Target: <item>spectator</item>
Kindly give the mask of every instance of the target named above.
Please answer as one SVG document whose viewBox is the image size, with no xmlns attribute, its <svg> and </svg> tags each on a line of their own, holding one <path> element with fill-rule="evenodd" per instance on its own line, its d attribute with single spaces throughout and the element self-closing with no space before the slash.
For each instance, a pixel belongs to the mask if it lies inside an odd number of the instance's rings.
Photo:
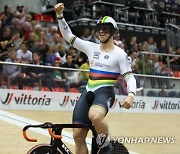
<svg viewBox="0 0 180 154">
<path fill-rule="evenodd" d="M 0 48 L 0 61 L 4 61 L 8 58 L 8 54 L 7 50 L 1 50 Z M 8 44 L 7 45 L 8 47 Z"/>
<path fill-rule="evenodd" d="M 53 40 L 53 37 L 56 33 L 57 35 L 58 30 L 57 26 L 51 26 L 51 29 L 50 27 L 49 31 L 46 36 L 47 37 L 47 41 L 50 45 L 51 44 Z"/>
<path fill-rule="evenodd" d="M 82 52 L 80 52 L 78 60 L 78 64 L 80 67 L 83 63 L 87 62 L 88 58 L 86 54 Z"/>
<path fill-rule="evenodd" d="M 180 63 L 180 57 L 174 56 L 171 61 L 170 63 L 172 70 L 176 72 L 176 71 L 180 71 L 180 67 L 179 69 Z M 180 55 L 180 47 L 177 47 L 175 53 L 175 55 Z"/>
<path fill-rule="evenodd" d="M 131 63 L 132 72 L 138 74 L 139 73 L 138 66 L 138 61 L 137 54 L 136 50 L 132 50 L 128 53 L 129 57 L 128 55 L 129 62 Z M 136 80 L 137 87 L 139 88 L 140 86 L 140 81 L 138 76 L 134 76 Z"/>
<path fill-rule="evenodd" d="M 46 55 L 45 61 L 45 65 L 50 66 L 52 66 L 54 64 L 55 60 L 56 56 L 57 57 L 55 53 L 54 48 L 53 46 L 49 46 L 49 49 Z"/>
<path fill-rule="evenodd" d="M 29 37 L 27 41 L 28 46 L 30 51 L 32 51 L 32 53 L 34 49 L 35 51 L 34 47 L 35 43 L 35 36 L 34 32 L 30 32 L 32 33 L 29 33 Z"/>
<path fill-rule="evenodd" d="M 65 78 L 63 78 L 62 71 L 63 70 L 57 69 L 53 69 L 53 80 L 55 84 L 56 87 L 60 87 L 64 88 L 67 93 L 69 91 L 69 87 L 68 82 L 67 83 Z M 59 60 L 58 56 L 57 58 L 55 58 L 54 66 L 56 67 L 60 67 L 62 62 L 60 58 Z"/>
<path fill-rule="evenodd" d="M 83 33 L 81 37 L 81 39 L 85 40 L 90 41 L 91 37 L 90 33 L 90 29 L 86 27 L 85 27 L 83 31 Z"/>
<path fill-rule="evenodd" d="M 62 40 L 59 34 L 57 32 L 55 35 L 54 33 L 52 40 L 51 45 L 55 47 L 56 53 L 58 51 L 58 47 L 61 43 L 62 45 Z"/>
<path fill-rule="evenodd" d="M 54 49 L 54 53 L 56 54 L 56 57 L 61 57 L 59 51 L 59 45 L 62 44 L 62 40 L 59 34 L 58 33 L 53 35 L 53 39 L 51 45 Z"/>
<path fill-rule="evenodd" d="M 75 48 L 72 46 L 70 46 L 68 52 L 67 50 L 67 54 L 68 54 L 72 55 L 73 59 L 73 62 L 76 66 L 76 68 L 79 68 L 79 61 L 78 63 L 79 59 L 79 51 Z"/>
<path fill-rule="evenodd" d="M 166 40 L 161 40 L 161 43 L 159 49 L 159 53 L 162 53 L 167 54 L 168 53 L 168 49 L 166 44 Z"/>
<path fill-rule="evenodd" d="M 7 26 L 11 25 L 11 22 L 14 17 L 14 13 L 13 15 L 12 10 L 10 6 L 9 5 L 5 5 L 4 8 L 4 12 L 2 12 L 1 17 L 2 15 L 3 26 Z"/>
<path fill-rule="evenodd" d="M 11 35 L 14 35 L 15 32 L 19 32 L 21 35 L 21 29 L 20 22 L 18 18 L 13 18 L 12 21 L 12 23 L 10 27 L 11 31 Z"/>
<path fill-rule="evenodd" d="M 90 33 L 91 37 L 90 35 L 90 41 L 98 44 L 101 42 L 99 41 L 97 33 L 94 28 L 93 28 Z"/>
<path fill-rule="evenodd" d="M 114 44 L 121 48 L 122 49 L 124 49 L 124 45 L 120 39 L 120 33 L 116 33 L 118 34 L 115 34 L 113 38 L 114 40 Z"/>
<path fill-rule="evenodd" d="M 132 36 L 130 42 L 128 46 L 129 50 L 134 49 L 134 46 L 137 46 L 137 37 L 136 36 Z"/>
<path fill-rule="evenodd" d="M 28 13 L 25 15 L 25 20 L 26 22 L 30 22 L 31 24 L 32 20 L 32 15 Z"/>
<path fill-rule="evenodd" d="M 21 50 L 20 48 L 17 52 L 17 57 L 16 55 L 17 61 L 17 62 L 22 63 L 28 64 L 29 63 L 32 61 L 32 52 L 28 50 L 28 46 L 27 42 L 23 42 L 22 45 Z"/>
<path fill-rule="evenodd" d="M 27 13 L 27 15 L 26 13 L 24 17 L 20 19 L 20 26 L 23 27 L 26 22 L 30 23 L 30 31 L 34 30 L 33 29 L 33 25 L 34 21 L 32 21 L 32 16 L 31 15 Z M 37 24 L 36 22 L 35 25 Z"/>
<path fill-rule="evenodd" d="M 169 52 L 166 54 L 173 55 L 174 55 L 175 51 L 174 53 L 173 48 L 172 46 L 169 46 L 167 50 Z M 172 61 L 173 57 L 174 56 L 169 56 L 170 63 Z"/>
<path fill-rule="evenodd" d="M 52 73 L 49 72 L 43 68 L 39 67 L 30 67 L 28 71 L 29 75 L 34 81 L 35 82 L 41 83 L 42 80 L 42 85 L 46 85 L 49 89 L 51 92 L 53 89 L 53 87 L 54 85 Z M 34 52 L 33 55 L 33 60 L 31 64 L 38 65 L 43 65 L 42 61 L 40 60 L 40 56 L 41 56 L 39 52 Z"/>
<path fill-rule="evenodd" d="M 62 63 L 63 65 L 66 61 L 66 52 L 64 44 L 59 44 L 58 47 L 59 55 L 62 60 Z"/>
<path fill-rule="evenodd" d="M 39 47 L 35 50 L 39 51 L 39 52 L 41 55 L 41 59 L 44 65 L 46 62 L 46 56 L 49 50 L 49 45 L 48 45 L 46 40 L 44 38 L 39 45 Z"/>
<path fill-rule="evenodd" d="M 172 77 L 174 75 L 171 69 L 165 64 L 162 69 L 162 74 L 163 76 L 167 76 Z M 169 79 L 165 78 L 163 79 L 161 80 L 163 80 L 162 83 L 163 85 L 162 86 L 167 89 L 172 89 L 175 85 L 174 83 L 172 86 L 170 79 L 168 78 Z"/>
<path fill-rule="evenodd" d="M 78 85 L 79 81 L 78 83 L 78 76 L 79 72 L 75 71 L 71 71 L 67 70 L 69 71 L 64 71 L 63 74 L 64 77 L 68 82 L 70 86 L 70 87 L 74 87 L 74 86 Z M 73 59 L 72 55 L 66 55 L 66 61 L 65 63 L 61 65 L 61 67 L 70 68 L 76 68 L 75 64 L 73 63 Z"/>
<path fill-rule="evenodd" d="M 144 59 L 142 58 L 138 61 L 138 65 L 139 71 L 141 74 L 150 74 L 148 75 L 152 74 L 152 60 L 151 60 L 149 55 L 148 54 L 144 54 Z"/>
<path fill-rule="evenodd" d="M 6 50 L 6 46 L 8 43 L 12 43 L 13 39 L 11 37 L 11 32 L 9 27 L 5 26 L 2 30 L 2 35 L 0 35 L 0 50 Z"/>
<path fill-rule="evenodd" d="M 27 7 L 25 7 L 22 5 L 17 5 L 15 13 L 15 16 L 20 19 L 22 19 L 24 16 L 25 18 L 25 16 L 27 12 Z"/>
<path fill-rule="evenodd" d="M 83 64 L 81 65 L 79 69 L 83 70 L 87 70 L 86 71 L 82 71 L 80 72 L 78 78 L 80 83 L 80 87 L 82 85 L 86 85 L 89 79 L 89 69 L 90 69 L 89 65 L 89 61 L 88 60 Z"/>
<path fill-rule="evenodd" d="M 153 71 L 152 75 L 158 76 L 162 76 L 162 65 L 160 60 L 159 62 L 159 55 L 156 55 L 152 54 L 151 57 L 152 62 L 153 66 L 152 70 L 153 69 L 152 73 Z M 152 88 L 156 88 L 155 87 L 156 84 L 158 89 L 159 88 L 162 88 L 162 79 L 160 78 L 151 78 L 151 84 Z M 157 85 L 156 82 L 156 80 L 157 81 Z"/>
<path fill-rule="evenodd" d="M 29 22 L 25 22 L 22 27 L 22 36 L 24 41 L 28 41 L 29 40 L 29 36 L 32 31 L 31 28 L 31 23 Z"/>
<path fill-rule="evenodd" d="M 36 42 L 40 41 L 40 37 L 42 30 L 42 28 L 40 24 L 36 24 L 38 25 L 35 25 L 34 29 L 35 39 Z"/>
<path fill-rule="evenodd" d="M 73 63 L 73 59 L 72 55 L 66 55 L 66 62 L 65 63 L 61 65 L 61 67 L 72 68 L 76 68 L 75 64 Z"/>
<path fill-rule="evenodd" d="M 147 50 L 150 52 L 157 52 L 158 50 L 157 51 L 157 46 L 155 42 L 154 43 L 154 38 L 153 37 L 149 37 L 148 39 Z"/>
<path fill-rule="evenodd" d="M 20 32 L 19 31 L 15 31 L 12 37 L 13 37 L 13 43 L 16 49 L 16 50 L 20 48 L 22 44 L 23 39 L 20 37 Z"/>
<path fill-rule="evenodd" d="M 3 74 L 5 78 L 6 81 L 8 81 L 8 89 L 10 85 L 10 82 L 17 83 L 18 83 L 18 87 L 19 89 L 23 89 L 23 79 L 20 75 L 21 71 L 21 67 L 17 65 L 10 65 L 4 64 L 3 67 Z M 9 46 L 10 48 L 8 56 L 9 54 L 9 58 L 4 61 L 6 62 L 13 62 L 11 63 L 17 62 L 16 59 L 16 52 L 13 48 L 13 44 L 11 47 Z"/>
</svg>

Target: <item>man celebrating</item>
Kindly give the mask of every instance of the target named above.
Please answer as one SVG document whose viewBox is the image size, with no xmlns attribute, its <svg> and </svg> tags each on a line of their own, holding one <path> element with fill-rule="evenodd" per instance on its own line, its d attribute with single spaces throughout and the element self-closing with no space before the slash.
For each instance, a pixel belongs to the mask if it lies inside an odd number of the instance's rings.
<svg viewBox="0 0 180 154">
<path fill-rule="evenodd" d="M 110 141 L 108 126 L 104 119 L 109 110 L 109 108 L 113 105 L 115 97 L 113 87 L 119 75 L 122 74 L 127 83 L 128 89 L 128 95 L 126 99 L 122 102 L 122 106 L 127 109 L 131 107 L 133 102 L 136 90 L 136 81 L 132 73 L 131 67 L 131 63 L 129 62 L 127 54 L 120 48 L 114 45 L 113 40 L 113 35 L 118 32 L 118 28 L 116 23 L 112 17 L 105 16 L 98 20 L 97 25 L 98 36 L 101 43 L 97 44 L 87 41 L 85 41 L 73 35 L 63 16 L 64 4 L 60 3 L 55 6 L 55 10 L 58 20 L 59 27 L 64 39 L 76 48 L 81 51 L 85 53 L 88 57 L 90 65 L 90 70 L 89 79 L 85 91 L 81 95 L 74 109 L 73 116 L 73 123 L 80 123 L 85 125 L 89 125 L 93 124 L 98 134 L 97 140 L 96 140 L 99 147 L 99 154 L 112 154 L 112 147 Z M 87 154 L 88 152 L 85 139 L 89 130 L 81 128 L 74 128 L 73 132 L 75 143 L 75 150 L 76 154 Z"/>
</svg>

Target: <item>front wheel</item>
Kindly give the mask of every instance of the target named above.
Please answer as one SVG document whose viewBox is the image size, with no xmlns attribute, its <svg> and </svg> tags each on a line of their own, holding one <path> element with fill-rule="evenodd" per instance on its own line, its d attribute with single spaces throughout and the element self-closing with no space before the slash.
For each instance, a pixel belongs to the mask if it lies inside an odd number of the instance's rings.
<svg viewBox="0 0 180 154">
<path fill-rule="evenodd" d="M 28 154 L 51 154 L 50 151 L 52 147 L 51 145 L 47 144 L 39 144 L 35 146 L 30 149 L 27 153 Z M 58 147 L 55 154 L 63 154 L 59 149 Z"/>
</svg>

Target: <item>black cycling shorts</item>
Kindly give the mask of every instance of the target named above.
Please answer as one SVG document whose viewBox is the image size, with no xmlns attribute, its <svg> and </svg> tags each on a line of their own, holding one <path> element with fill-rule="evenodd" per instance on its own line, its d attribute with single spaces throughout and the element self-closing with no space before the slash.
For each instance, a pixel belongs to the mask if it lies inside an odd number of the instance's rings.
<svg viewBox="0 0 180 154">
<path fill-rule="evenodd" d="M 91 105 L 97 105 L 103 108 L 106 112 L 107 113 L 112 106 L 114 102 L 115 98 L 114 90 L 113 87 L 109 86 L 105 87 L 103 87 L 98 89 L 93 92 L 88 92 L 85 90 L 84 90 L 76 104 L 73 113 L 73 123 L 79 123 L 89 125 L 93 124 L 92 123 L 89 118 L 88 116 L 89 110 Z"/>
</svg>

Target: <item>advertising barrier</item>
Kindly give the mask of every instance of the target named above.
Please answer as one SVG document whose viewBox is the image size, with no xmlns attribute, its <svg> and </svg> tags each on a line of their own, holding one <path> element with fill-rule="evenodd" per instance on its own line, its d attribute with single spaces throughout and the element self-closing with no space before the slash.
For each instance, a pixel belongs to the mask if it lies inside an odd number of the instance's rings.
<svg viewBox="0 0 180 154">
<path fill-rule="evenodd" d="M 0 89 L 0 109 L 17 110 L 29 110 L 50 111 L 72 111 L 80 95 L 79 93 L 59 92 L 53 92 L 22 90 Z M 116 95 L 116 98 L 114 103 L 109 112 L 135 113 L 180 113 L 180 99 L 178 98 L 153 97 L 144 97 L 136 96 L 132 106 L 131 109 L 125 109 L 121 107 L 121 101 L 127 96 L 122 96 Z"/>
</svg>

